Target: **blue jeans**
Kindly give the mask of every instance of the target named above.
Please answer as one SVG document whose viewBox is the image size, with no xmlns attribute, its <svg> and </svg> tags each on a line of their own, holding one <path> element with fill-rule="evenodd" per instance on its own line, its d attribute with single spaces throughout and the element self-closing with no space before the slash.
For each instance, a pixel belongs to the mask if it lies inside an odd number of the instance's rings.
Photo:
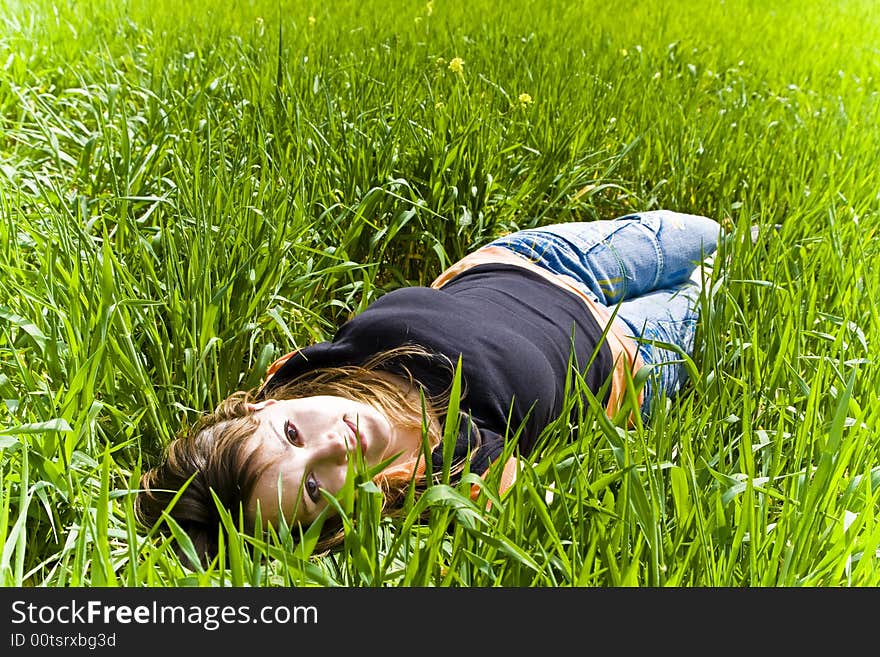
<svg viewBox="0 0 880 657">
<path fill-rule="evenodd" d="M 617 316 L 627 328 L 627 333 L 639 342 L 639 352 L 650 373 L 644 391 L 642 414 L 646 417 L 657 394 L 673 397 L 685 382 L 687 374 L 680 354 L 651 343 L 657 341 L 676 345 L 689 355 L 692 351 L 697 320 L 700 287 L 690 280 L 691 275 L 704 259 L 715 251 L 721 236 L 720 224 L 706 217 L 662 210 L 624 216 L 613 220 L 558 224 L 519 231 L 493 241 L 492 245 L 506 248 L 558 274 L 568 275 L 581 283 L 586 294 L 613 312 L 617 307 Z"/>
</svg>

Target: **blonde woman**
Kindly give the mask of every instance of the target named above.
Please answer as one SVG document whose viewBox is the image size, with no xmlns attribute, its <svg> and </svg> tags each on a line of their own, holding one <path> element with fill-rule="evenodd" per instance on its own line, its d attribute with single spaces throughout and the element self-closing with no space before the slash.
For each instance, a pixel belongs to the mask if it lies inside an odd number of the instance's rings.
<svg viewBox="0 0 880 657">
<path fill-rule="evenodd" d="M 384 492 L 386 513 L 393 513 L 412 484 L 421 492 L 443 468 L 441 434 L 446 422 L 455 421 L 458 427 L 452 470 L 484 474 L 501 467 L 502 489 L 512 484 L 516 461 L 501 458 L 507 436 L 517 436 L 516 455 L 529 456 L 542 430 L 562 412 L 567 380 L 576 372 L 612 415 L 621 407 L 628 377 L 646 367 L 651 369 L 638 401 L 646 418 L 656 397 L 676 395 L 687 377 L 680 354 L 657 345 L 665 342 L 691 354 L 698 311 L 700 263 L 715 251 L 722 233 L 718 223 L 704 216 L 658 210 L 602 221 L 557 224 L 513 233 L 473 252 L 441 274 L 430 287 L 408 287 L 389 292 L 338 329 L 333 339 L 292 352 L 272 364 L 260 389 L 235 393 L 169 446 L 165 460 L 144 474 L 136 508 L 142 522 L 153 526 L 179 490 L 186 488 L 169 513 L 192 538 L 199 554 L 209 560 L 216 552 L 220 517 L 211 490 L 236 519 L 240 508 L 249 522 L 259 513 L 264 522 L 310 525 L 329 506 L 326 494 L 337 495 L 351 471 L 350 460 L 381 470 L 374 478 Z M 448 418 L 448 391 L 458 364 L 464 389 L 457 418 Z M 325 522 L 323 548 L 340 542 L 339 523 Z"/>
</svg>

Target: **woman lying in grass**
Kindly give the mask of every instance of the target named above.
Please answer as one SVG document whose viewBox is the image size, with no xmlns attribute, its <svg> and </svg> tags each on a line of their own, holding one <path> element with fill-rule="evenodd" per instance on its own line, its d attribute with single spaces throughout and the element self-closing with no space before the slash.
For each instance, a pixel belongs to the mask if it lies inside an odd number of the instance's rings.
<svg viewBox="0 0 880 657">
<path fill-rule="evenodd" d="M 307 525 L 315 521 L 352 473 L 351 461 L 376 470 L 388 514 L 400 507 L 411 484 L 421 491 L 441 474 L 444 464 L 442 437 L 447 421 L 458 425 L 452 464 L 453 478 L 467 471 L 481 475 L 501 467 L 501 489 L 511 485 L 516 460 L 502 458 L 506 436 L 518 435 L 517 453 L 528 456 L 544 428 L 562 413 L 567 384 L 576 373 L 612 417 L 635 388 L 626 382 L 644 367 L 649 374 L 635 401 L 645 417 L 655 397 L 675 395 L 686 378 L 681 353 L 665 348 L 671 344 L 690 355 L 697 318 L 701 261 L 716 250 L 721 231 L 718 223 L 705 217 L 666 211 L 653 211 L 606 221 L 560 224 L 512 233 L 470 254 L 449 268 L 429 287 L 410 287 L 389 292 L 341 327 L 331 341 L 308 346 L 274 362 L 259 390 L 235 393 L 185 435 L 170 443 L 165 461 L 144 474 L 136 508 L 143 523 L 154 525 L 182 486 L 186 488 L 169 513 L 191 537 L 200 555 L 209 558 L 216 553 L 220 517 L 211 490 L 235 519 L 242 508 L 246 522 L 253 523 L 258 508 L 263 522 Z M 463 387 L 455 418 L 449 417 L 449 392 L 458 366 Z M 341 542 L 340 524 L 324 522 L 323 549 Z"/>
</svg>

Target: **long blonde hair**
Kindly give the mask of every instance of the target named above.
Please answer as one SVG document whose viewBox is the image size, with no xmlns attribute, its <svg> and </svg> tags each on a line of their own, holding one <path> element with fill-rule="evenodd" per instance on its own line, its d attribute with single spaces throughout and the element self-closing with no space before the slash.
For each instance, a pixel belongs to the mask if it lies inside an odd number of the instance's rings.
<svg viewBox="0 0 880 657">
<path fill-rule="evenodd" d="M 251 405 L 258 398 L 259 390 L 234 392 L 212 412 L 201 417 L 190 430 L 175 438 L 169 445 L 163 462 L 143 474 L 135 506 L 136 515 L 144 525 L 152 526 L 159 522 L 168 505 L 181 488 L 187 487 L 169 513 L 189 535 L 202 561 L 207 562 L 216 554 L 220 515 L 210 491 L 215 493 L 223 506 L 236 518 L 240 509 L 246 509 L 262 470 L 244 448 L 257 425 Z M 448 391 L 431 397 L 403 363 L 407 358 L 422 357 L 437 361 L 437 355 L 415 346 L 405 346 L 378 354 L 362 365 L 323 368 L 310 371 L 272 389 L 266 398 L 287 399 L 324 395 L 337 396 L 372 405 L 399 427 L 423 431 L 428 454 L 442 441 L 439 420 L 448 402 Z M 383 494 L 383 514 L 393 515 L 403 502 L 410 487 L 418 494 L 429 485 L 424 457 L 390 465 L 373 478 Z M 342 543 L 343 535 L 339 519 L 327 519 L 316 551 L 325 552 Z M 404 388 L 387 375 L 391 369 L 406 382 Z M 247 525 L 254 519 L 244 518 Z"/>
</svg>

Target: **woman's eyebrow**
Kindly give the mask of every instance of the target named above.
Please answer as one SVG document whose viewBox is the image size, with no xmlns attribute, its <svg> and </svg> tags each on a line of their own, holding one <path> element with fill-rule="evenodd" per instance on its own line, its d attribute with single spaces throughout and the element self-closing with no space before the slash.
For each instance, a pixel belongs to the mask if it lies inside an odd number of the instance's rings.
<svg viewBox="0 0 880 657">
<path fill-rule="evenodd" d="M 308 524 L 312 522 L 317 515 L 309 512 L 317 510 L 317 506 L 309 497 L 305 489 L 306 473 L 303 471 L 297 493 L 296 504 L 294 511 L 294 521 L 301 524 Z"/>
<path fill-rule="evenodd" d="M 281 430 L 279 430 L 277 423 L 270 421 L 270 425 L 272 432 L 278 439 L 281 443 L 285 450 L 291 447 L 290 442 L 286 438 L 284 434 L 284 430 L 287 425 L 288 419 L 284 418 L 281 423 Z"/>
</svg>

